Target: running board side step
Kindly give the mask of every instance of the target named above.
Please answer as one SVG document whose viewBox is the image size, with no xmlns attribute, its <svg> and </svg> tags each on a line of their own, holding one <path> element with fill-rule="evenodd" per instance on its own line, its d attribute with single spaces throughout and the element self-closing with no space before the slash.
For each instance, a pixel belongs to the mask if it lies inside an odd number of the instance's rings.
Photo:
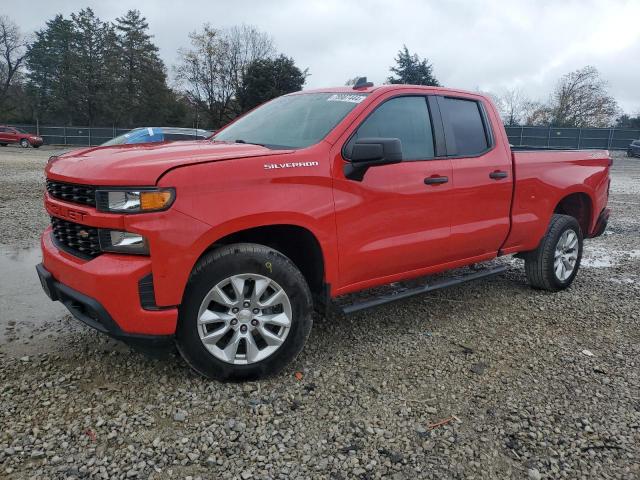
<svg viewBox="0 0 640 480">
<path fill-rule="evenodd" d="M 348 305 L 337 307 L 344 314 L 349 314 L 407 298 L 417 295 L 449 287 L 472 281 L 497 275 L 507 270 L 507 266 L 503 265 L 464 275 L 460 275 L 415 288 L 400 290 L 368 300 Z"/>
</svg>

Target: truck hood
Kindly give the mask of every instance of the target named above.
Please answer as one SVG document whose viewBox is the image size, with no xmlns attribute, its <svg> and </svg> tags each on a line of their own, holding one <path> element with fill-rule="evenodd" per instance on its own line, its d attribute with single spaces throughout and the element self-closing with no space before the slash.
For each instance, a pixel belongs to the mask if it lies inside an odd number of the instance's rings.
<svg viewBox="0 0 640 480">
<path fill-rule="evenodd" d="M 47 177 L 61 181 L 95 185 L 154 185 L 162 174 L 173 168 L 192 164 L 253 157 L 279 155 L 292 153 L 296 150 L 273 150 L 257 145 L 243 144 L 217 143 L 202 141 L 194 141 L 138 145 L 123 145 L 85 148 L 63 153 L 50 161 L 45 170 Z"/>
</svg>

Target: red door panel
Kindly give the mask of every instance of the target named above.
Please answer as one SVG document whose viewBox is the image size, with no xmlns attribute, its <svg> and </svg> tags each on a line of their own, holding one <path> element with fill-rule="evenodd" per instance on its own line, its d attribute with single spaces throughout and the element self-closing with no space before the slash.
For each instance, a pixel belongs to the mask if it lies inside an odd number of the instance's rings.
<svg viewBox="0 0 640 480">
<path fill-rule="evenodd" d="M 496 253 L 508 235 L 510 224 L 510 211 L 513 183 L 513 178 L 510 157 L 506 156 L 502 149 L 496 149 L 482 156 L 471 158 L 452 158 L 453 176 L 453 185 L 451 215 L 451 248 L 456 254 L 456 259 L 462 259 L 490 253 Z M 493 171 L 495 179 L 489 176 Z"/>
<path fill-rule="evenodd" d="M 432 185 L 425 185 L 425 178 L 436 176 L 445 176 L 452 179 L 451 161 L 447 159 L 422 161 L 412 161 L 370 168 L 361 182 L 346 179 L 340 174 L 334 175 L 334 197 L 336 212 L 336 223 L 340 256 L 340 287 L 444 263 L 451 258 L 449 242 L 452 182 Z"/>
<path fill-rule="evenodd" d="M 500 125 L 500 120 L 493 109 L 484 100 L 465 95 L 458 97 L 438 97 L 438 103 L 443 122 L 447 146 L 447 152 L 451 157 L 453 172 L 451 219 L 451 249 L 455 252 L 456 260 L 462 260 L 480 256 L 495 255 L 507 237 L 510 227 L 510 214 L 513 184 L 511 154 L 497 138 L 504 131 L 494 132 L 490 125 Z"/>
</svg>

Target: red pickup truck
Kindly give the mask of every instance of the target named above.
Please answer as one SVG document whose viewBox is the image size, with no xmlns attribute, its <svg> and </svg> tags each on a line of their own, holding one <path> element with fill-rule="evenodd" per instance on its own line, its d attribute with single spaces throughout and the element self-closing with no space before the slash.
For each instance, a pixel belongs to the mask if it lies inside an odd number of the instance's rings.
<svg viewBox="0 0 640 480">
<path fill-rule="evenodd" d="M 221 379 L 258 378 L 279 371 L 300 352 L 311 329 L 313 308 L 320 310 L 344 294 L 515 254 L 524 258 L 527 277 L 533 287 L 554 291 L 570 286 L 579 268 L 584 238 L 599 236 L 607 226 L 610 158 L 607 151 L 512 151 L 494 104 L 484 95 L 451 89 L 403 85 L 374 86 L 360 81 L 355 87 L 305 91 L 277 98 L 240 117 L 208 141 L 88 148 L 51 158 L 46 168 L 45 207 L 52 220 L 42 237 L 43 262 L 36 268 L 47 295 L 65 304 L 75 317 L 93 327 L 132 344 L 175 343 L 189 365 L 204 376 Z M 342 307 L 351 312 L 443 286 L 497 273 L 500 267 L 490 269 Z"/>
</svg>

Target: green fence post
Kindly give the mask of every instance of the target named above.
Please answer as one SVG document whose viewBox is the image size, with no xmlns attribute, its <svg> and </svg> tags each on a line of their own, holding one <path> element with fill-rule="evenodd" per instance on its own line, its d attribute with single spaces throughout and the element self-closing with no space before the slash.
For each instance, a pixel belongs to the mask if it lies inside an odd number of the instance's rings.
<svg viewBox="0 0 640 480">
<path fill-rule="evenodd" d="M 580 149 L 581 141 L 582 128 L 579 128 L 578 131 L 578 140 L 577 149 Z"/>
</svg>

